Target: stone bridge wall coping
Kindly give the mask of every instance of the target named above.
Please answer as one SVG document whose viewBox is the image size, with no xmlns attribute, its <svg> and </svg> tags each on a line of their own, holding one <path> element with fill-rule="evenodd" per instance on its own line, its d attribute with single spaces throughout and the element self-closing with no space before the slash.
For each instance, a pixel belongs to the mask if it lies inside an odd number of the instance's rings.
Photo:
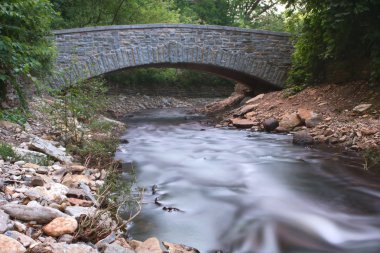
<svg viewBox="0 0 380 253">
<path fill-rule="evenodd" d="M 103 26 L 89 27 L 68 29 L 58 30 L 54 30 L 53 33 L 54 35 L 69 34 L 87 32 L 107 31 L 114 30 L 142 29 L 163 28 L 179 28 L 196 29 L 200 29 L 219 30 L 236 31 L 248 33 L 264 34 L 269 35 L 279 36 L 286 37 L 290 37 L 291 34 L 283 32 L 276 32 L 264 30 L 248 29 L 236 27 L 223 26 L 211 25 L 204 25 L 182 24 L 140 24 L 136 25 L 125 25 Z"/>
</svg>

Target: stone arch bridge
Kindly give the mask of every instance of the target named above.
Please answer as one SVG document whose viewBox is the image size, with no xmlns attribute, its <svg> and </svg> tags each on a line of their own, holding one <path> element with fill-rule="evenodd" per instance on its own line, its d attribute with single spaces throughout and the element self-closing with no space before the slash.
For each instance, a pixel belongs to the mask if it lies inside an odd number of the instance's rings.
<svg viewBox="0 0 380 253">
<path fill-rule="evenodd" d="M 218 26 L 173 24 L 151 24 L 145 25 L 110 26 L 71 29 L 54 31 L 54 40 L 57 47 L 57 55 L 56 66 L 59 74 L 54 75 L 53 82 L 57 85 L 70 83 L 126 68 L 147 67 L 171 67 L 192 69 L 211 72 L 233 80 L 252 85 L 263 84 L 273 88 L 282 88 L 290 65 L 292 46 L 289 34 L 276 32 Z"/>
</svg>

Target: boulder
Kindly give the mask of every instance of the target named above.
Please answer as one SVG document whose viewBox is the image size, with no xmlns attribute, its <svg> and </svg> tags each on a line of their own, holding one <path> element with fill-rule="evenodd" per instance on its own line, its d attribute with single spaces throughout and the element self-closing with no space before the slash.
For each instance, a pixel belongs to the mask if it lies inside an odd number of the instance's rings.
<svg viewBox="0 0 380 253">
<path fill-rule="evenodd" d="M 321 121 L 322 123 L 322 117 L 316 113 L 310 110 L 299 108 L 297 114 L 301 120 L 307 127 L 311 128 L 317 126 Z"/>
<path fill-rule="evenodd" d="M 254 126 L 254 122 L 250 120 L 246 119 L 234 118 L 233 120 L 232 118 L 232 123 L 235 127 L 240 128 L 252 128 L 250 127 Z"/>
<path fill-rule="evenodd" d="M 31 141 L 29 145 L 29 148 L 36 151 L 42 152 L 54 158 L 59 161 L 63 162 L 64 163 L 72 163 L 72 157 L 67 155 L 65 152 L 58 148 L 53 145 L 52 142 L 43 139 L 38 137 L 34 137 Z"/>
<path fill-rule="evenodd" d="M 0 206 L 0 207 L 4 212 L 8 214 L 12 217 L 19 220 L 26 221 L 35 221 L 39 224 L 44 224 L 49 222 L 58 217 L 62 217 L 67 216 L 67 215 L 59 211 L 59 210 L 48 207 L 36 206 L 28 206 L 17 204 L 13 204 L 9 203 L 11 204 L 7 204 Z"/>
<path fill-rule="evenodd" d="M 108 245 L 112 243 L 116 240 L 116 236 L 114 232 L 111 232 L 108 236 L 103 239 L 99 240 L 95 245 L 98 249 L 101 248 L 103 248 Z"/>
<path fill-rule="evenodd" d="M 24 253 L 26 250 L 24 246 L 19 242 L 16 240 L 12 238 L 2 234 L 0 234 L 0 253 Z"/>
<path fill-rule="evenodd" d="M 289 131 L 293 129 L 293 128 L 298 126 L 302 124 L 302 122 L 297 113 L 294 113 L 290 114 L 286 114 L 279 123 L 279 127 L 280 127 Z"/>
<path fill-rule="evenodd" d="M 2 210 L 0 210 L 0 234 L 4 233 L 7 229 L 7 225 L 9 221 L 9 215 L 7 214 Z"/>
<path fill-rule="evenodd" d="M 34 246 L 29 248 L 26 253 L 54 253 L 52 249 L 49 244 L 45 244 L 39 243 L 41 244 L 38 244 Z"/>
<path fill-rule="evenodd" d="M 79 164 L 72 164 L 74 165 L 70 165 L 68 168 L 69 171 L 73 173 L 80 173 L 86 170 L 87 169 L 86 167 Z"/>
<path fill-rule="evenodd" d="M 84 175 L 76 175 L 68 174 L 63 178 L 62 182 L 65 186 L 72 187 L 78 187 L 81 182 L 86 183 L 84 184 L 91 185 L 92 183 L 92 181 L 88 176 Z"/>
<path fill-rule="evenodd" d="M 160 243 L 158 239 L 153 237 L 152 237 L 150 238 L 149 238 L 140 244 L 135 250 L 138 253 L 161 253 L 163 252 L 160 246 Z"/>
<path fill-rule="evenodd" d="M 268 118 L 270 119 L 265 119 L 262 124 L 263 124 L 263 126 L 265 130 L 265 131 L 270 132 L 275 130 L 279 125 L 279 123 L 277 119 L 273 118 Z"/>
<path fill-rule="evenodd" d="M 24 247 L 28 247 L 32 245 L 36 244 L 36 241 L 34 240 L 28 236 L 24 234 L 17 231 L 8 231 L 4 234 L 7 236 L 16 240 L 21 243 Z"/>
<path fill-rule="evenodd" d="M 116 243 L 112 243 L 112 244 L 107 245 L 104 251 L 104 253 L 132 253 L 136 252 L 134 250 L 125 248 L 120 245 Z"/>
<path fill-rule="evenodd" d="M 13 148 L 13 149 L 17 156 L 22 157 L 23 160 L 30 163 L 38 164 L 42 164 L 46 162 L 47 160 L 47 155 L 39 152 L 33 151 L 27 149 L 17 148 Z"/>
<path fill-rule="evenodd" d="M 44 187 L 39 186 L 32 188 L 31 188 L 24 193 L 27 196 L 33 200 L 36 199 L 42 199 L 51 202 L 61 203 L 67 199 L 66 195 L 68 192 L 68 188 L 65 186 L 61 184 L 57 183 L 50 183 L 50 189 L 48 190 Z"/>
<path fill-rule="evenodd" d="M 43 232 L 48 235 L 50 236 L 57 237 L 61 236 L 65 234 L 71 234 L 75 232 L 78 227 L 78 223 L 75 218 L 69 217 L 57 217 L 49 223 L 42 228 Z"/>
<path fill-rule="evenodd" d="M 65 208 L 65 213 L 76 218 L 81 216 L 82 214 L 85 215 L 90 215 L 96 211 L 97 210 L 93 207 L 89 207 L 73 206 L 69 206 Z"/>
<path fill-rule="evenodd" d="M 261 100 L 264 96 L 266 94 L 260 94 L 252 98 L 247 101 L 246 100 L 246 104 L 250 104 L 254 103 L 259 100 Z"/>
<path fill-rule="evenodd" d="M 314 140 L 312 136 L 308 133 L 305 131 L 300 131 L 302 132 L 297 132 L 293 134 L 293 144 L 300 145 L 310 145 L 314 144 Z"/>
<path fill-rule="evenodd" d="M 69 234 L 65 234 L 61 236 L 58 240 L 58 242 L 61 242 L 70 243 L 74 240 L 74 236 Z"/>
<path fill-rule="evenodd" d="M 168 253 L 200 253 L 200 251 L 196 249 L 182 244 L 178 244 L 166 242 L 165 241 L 161 243 L 165 246 L 164 247 L 168 250 Z"/>
<path fill-rule="evenodd" d="M 372 105 L 373 104 L 360 104 L 356 106 L 353 109 L 354 112 L 358 113 L 362 113 L 368 110 Z"/>
<path fill-rule="evenodd" d="M 89 245 L 77 243 L 77 244 L 58 243 L 54 243 L 49 246 L 52 248 L 52 252 L 55 253 L 98 253 L 98 251 L 90 246 Z"/>
</svg>

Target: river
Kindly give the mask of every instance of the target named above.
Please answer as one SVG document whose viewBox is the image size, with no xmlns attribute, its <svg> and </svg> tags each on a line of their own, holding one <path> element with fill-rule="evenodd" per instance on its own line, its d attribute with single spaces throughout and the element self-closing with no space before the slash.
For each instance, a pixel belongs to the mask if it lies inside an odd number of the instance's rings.
<svg viewBox="0 0 380 253">
<path fill-rule="evenodd" d="M 380 253 L 380 178 L 370 174 L 362 169 L 361 160 L 355 156 L 326 150 L 308 148 L 292 145 L 291 136 L 212 128 L 199 123 L 197 115 L 193 115 L 182 109 L 162 109 L 144 111 L 126 120 L 129 126 L 126 136 L 130 143 L 121 145 L 116 155 L 116 159 L 121 159 L 127 164 L 132 162 L 136 168 L 137 185 L 147 189 L 144 196 L 142 212 L 134 221 L 130 231 L 132 237 L 141 241 L 153 235 L 163 241 L 182 243 L 198 249 L 202 252 L 215 252 L 220 249 L 224 252 L 259 253 Z"/>
</svg>

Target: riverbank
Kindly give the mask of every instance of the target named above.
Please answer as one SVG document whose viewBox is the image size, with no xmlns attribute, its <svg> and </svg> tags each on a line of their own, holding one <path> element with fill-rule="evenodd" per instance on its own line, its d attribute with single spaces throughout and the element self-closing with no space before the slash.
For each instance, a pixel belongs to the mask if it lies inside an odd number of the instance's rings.
<svg viewBox="0 0 380 253">
<path fill-rule="evenodd" d="M 121 252 L 162 252 L 158 238 L 150 238 L 143 242 L 125 240 L 125 232 L 127 222 L 118 215 L 119 209 L 131 204 L 130 218 L 139 212 L 140 196 L 135 196 L 131 193 L 129 185 L 124 185 L 119 174 L 120 166 L 117 161 L 113 161 L 113 156 L 119 142 L 119 136 L 126 131 L 126 124 L 98 114 L 89 122 L 70 117 L 62 117 L 64 112 L 54 107 L 62 104 L 54 98 L 35 97 L 29 102 L 30 113 L 24 125 L 4 120 L 0 121 L 0 198 L 0 252 L 57 253 L 68 252 L 72 253 Z M 154 99 L 145 97 L 146 101 L 142 101 L 140 97 L 127 100 L 145 102 L 144 106 L 184 106 L 185 102 L 174 98 Z M 108 114 L 113 110 L 111 105 L 122 105 L 116 100 L 109 98 L 104 113 Z M 167 243 L 170 250 L 180 249 L 179 245 Z M 123 104 L 126 112 L 132 112 L 137 109 Z M 120 193 L 124 199 L 110 197 Z"/>
<path fill-rule="evenodd" d="M 253 131 L 265 131 L 275 133 L 293 133 L 295 144 L 315 144 L 339 147 L 343 150 L 349 150 L 365 152 L 369 150 L 380 148 L 380 88 L 370 88 L 366 82 L 355 82 L 342 85 L 330 84 L 309 87 L 293 95 L 285 90 L 261 94 L 254 97 L 240 97 L 236 103 L 236 94 L 224 101 L 207 106 L 204 111 L 212 115 L 216 108 L 226 108 L 226 102 L 231 101 L 238 105 L 224 113 L 218 127 L 227 126 L 249 129 Z"/>
</svg>

